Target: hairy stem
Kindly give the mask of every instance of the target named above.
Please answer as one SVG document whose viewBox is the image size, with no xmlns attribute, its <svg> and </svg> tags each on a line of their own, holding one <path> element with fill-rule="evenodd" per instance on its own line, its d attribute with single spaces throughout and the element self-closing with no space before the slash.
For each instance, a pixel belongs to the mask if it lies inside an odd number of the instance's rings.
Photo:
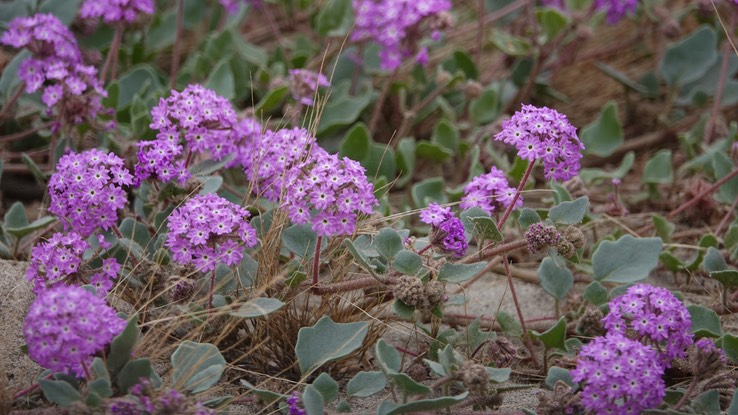
<svg viewBox="0 0 738 415">
<path fill-rule="evenodd" d="M 314 259 L 313 266 L 313 285 L 317 287 L 319 275 L 320 261 L 320 250 L 322 242 L 322 235 L 317 236 L 316 244 L 313 259 Z"/>
<path fill-rule="evenodd" d="M 4 117 L 12 107 L 17 100 L 18 100 L 20 96 L 23 92 L 27 83 L 23 82 L 21 84 L 11 98 L 6 102 L 4 106 L 0 112 L 0 119 L 4 118 Z"/>
<path fill-rule="evenodd" d="M 722 219 L 715 231 L 715 236 L 719 238 L 723 230 L 729 221 L 732 214 L 738 206 L 738 197 L 736 197 L 731 206 Z"/>
<path fill-rule="evenodd" d="M 677 215 L 687 209 L 695 205 L 706 196 L 716 190 L 721 186 L 734 177 L 738 175 L 738 168 L 736 168 L 713 184 L 688 201 L 677 208 L 673 210 L 668 214 L 667 219 L 673 219 Z"/>
<path fill-rule="evenodd" d="M 209 295 L 208 309 L 212 309 L 213 307 L 212 305 L 214 293 L 215 273 L 215 270 L 214 268 L 211 272 Z"/>
<path fill-rule="evenodd" d="M 7 135 L 0 136 L 0 143 L 11 142 L 31 135 L 41 130 L 51 127 L 54 123 L 54 121 L 50 121 L 40 125 L 23 131 Z"/>
<path fill-rule="evenodd" d="M 112 72 L 111 81 L 115 79 L 117 70 L 116 69 L 119 50 L 122 37 L 123 29 L 123 25 L 117 25 L 112 42 L 112 43 L 102 69 L 100 73 L 100 81 L 105 83 L 108 71 L 110 70 L 112 64 Z"/>
<path fill-rule="evenodd" d="M 523 316 L 519 301 L 516 294 L 512 277 L 510 270 L 507 256 L 503 256 L 503 262 L 505 269 L 511 294 L 519 319 L 523 333 L 523 337 L 524 343 L 530 354 L 533 363 L 536 368 L 540 367 L 536 358 L 535 357 L 533 345 L 529 335 L 525 320 Z"/>
<path fill-rule="evenodd" d="M 489 259 L 495 256 L 505 254 L 515 250 L 523 248 L 527 246 L 527 240 L 521 239 L 493 247 L 484 249 L 479 252 L 471 254 L 461 260 L 460 263 L 466 264 L 483 260 Z"/>
<path fill-rule="evenodd" d="M 503 226 L 514 208 L 531 173 L 533 168 L 536 164 L 536 160 L 532 160 L 534 161 L 530 161 L 513 198 L 511 202 L 506 209 L 502 217 L 499 221 L 497 225 L 498 229 L 502 229 Z"/>
<path fill-rule="evenodd" d="M 391 85 L 397 76 L 399 72 L 399 68 L 395 69 L 387 80 L 376 103 L 370 120 L 369 127 L 370 132 L 374 133 L 375 128 L 380 118 L 384 102 L 386 99 L 390 89 Z"/>
</svg>

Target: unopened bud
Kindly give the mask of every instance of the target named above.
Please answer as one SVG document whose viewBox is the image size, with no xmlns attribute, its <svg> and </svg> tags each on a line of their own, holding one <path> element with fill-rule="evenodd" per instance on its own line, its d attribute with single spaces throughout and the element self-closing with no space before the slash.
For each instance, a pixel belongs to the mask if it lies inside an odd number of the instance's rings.
<svg viewBox="0 0 738 415">
<path fill-rule="evenodd" d="M 472 80 L 468 80 L 464 86 L 463 91 L 465 95 L 468 99 L 472 99 L 477 98 L 481 96 L 483 92 L 483 87 L 479 82 Z"/>
<path fill-rule="evenodd" d="M 577 227 L 573 226 L 569 226 L 565 231 L 563 235 L 565 239 L 571 243 L 576 249 L 580 249 L 584 246 L 586 242 L 586 238 L 583 232 Z"/>
<path fill-rule="evenodd" d="M 557 249 L 558 254 L 566 258 L 570 258 L 576 253 L 576 249 L 574 245 L 566 239 L 562 239 L 556 246 L 556 251 Z"/>
</svg>

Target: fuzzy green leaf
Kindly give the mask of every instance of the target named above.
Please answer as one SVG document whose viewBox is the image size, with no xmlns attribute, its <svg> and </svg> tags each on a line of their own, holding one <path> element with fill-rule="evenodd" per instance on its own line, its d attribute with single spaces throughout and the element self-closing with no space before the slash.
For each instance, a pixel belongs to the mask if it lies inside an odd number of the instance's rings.
<svg viewBox="0 0 738 415">
<path fill-rule="evenodd" d="M 375 354 L 381 369 L 386 373 L 395 373 L 400 371 L 401 367 L 402 359 L 399 353 L 395 347 L 389 344 L 385 340 L 381 339 L 375 344 Z"/>
<path fill-rule="evenodd" d="M 521 227 L 528 229 L 531 225 L 536 223 L 541 222 L 541 218 L 536 211 L 530 208 L 524 208 L 520 212 L 520 216 L 518 221 Z"/>
<path fill-rule="evenodd" d="M 433 411 L 447 408 L 464 401 L 468 396 L 470 392 L 466 392 L 455 396 L 447 396 L 436 398 L 413 401 L 409 403 L 399 404 L 392 401 L 383 401 L 377 409 L 377 415 L 393 415 L 420 412 L 421 411 Z"/>
<path fill-rule="evenodd" d="M 314 387 L 319 391 L 323 398 L 325 402 L 330 402 L 338 398 L 339 386 L 337 382 L 327 373 L 322 373 L 313 381 L 312 386 Z"/>
<path fill-rule="evenodd" d="M 480 262 L 472 264 L 457 264 L 446 262 L 441 268 L 438 274 L 438 280 L 457 283 L 463 282 L 471 278 L 486 267 L 487 263 L 485 262 Z"/>
<path fill-rule="evenodd" d="M 178 347 L 171 357 L 171 361 L 173 369 L 173 375 L 172 380 L 176 388 L 180 390 L 186 390 L 196 393 L 205 391 L 218 382 L 226 366 L 225 360 L 216 346 L 208 343 L 196 343 L 185 339 Z"/>
<path fill-rule="evenodd" d="M 549 368 L 545 382 L 547 386 L 552 390 L 557 382 L 558 381 L 562 381 L 571 387 L 576 391 L 578 384 L 573 381 L 569 372 L 569 371 L 563 368 L 555 366 Z"/>
<path fill-rule="evenodd" d="M 594 305 L 599 306 L 606 303 L 608 300 L 608 293 L 606 288 L 598 281 L 594 281 L 586 287 L 583 295 L 584 299 Z"/>
<path fill-rule="evenodd" d="M 242 304 L 237 311 L 229 313 L 231 316 L 245 318 L 254 318 L 266 316 L 282 308 L 286 304 L 276 298 L 262 297 L 256 297 L 258 298 L 253 298 Z"/>
<path fill-rule="evenodd" d="M 664 184 L 671 183 L 673 179 L 672 156 L 671 150 L 661 150 L 648 160 L 645 166 L 643 174 L 643 182 L 650 184 Z"/>
<path fill-rule="evenodd" d="M 137 324 L 137 314 L 130 317 L 125 329 L 117 336 L 113 340 L 111 344 L 110 353 L 107 360 L 107 370 L 111 376 L 115 377 L 123 367 L 129 361 L 134 349 L 140 335 L 140 331 Z"/>
<path fill-rule="evenodd" d="M 715 30 L 704 24 L 700 29 L 694 32 L 689 36 L 667 47 L 660 65 L 660 72 L 668 85 L 674 87 L 698 80 L 702 75 L 706 73 L 717 59 L 717 36 Z"/>
<path fill-rule="evenodd" d="M 374 238 L 374 246 L 378 253 L 385 259 L 392 260 L 403 248 L 402 237 L 393 228 L 385 227 L 379 231 L 377 235 Z"/>
<path fill-rule="evenodd" d="M 561 317 L 556 324 L 546 331 L 541 333 L 532 330 L 532 335 L 540 340 L 545 345 L 546 349 L 556 349 L 565 350 L 566 330 L 566 321 L 564 317 Z"/>
<path fill-rule="evenodd" d="M 325 363 L 345 357 L 360 347 L 369 330 L 367 322 L 343 323 L 335 323 L 327 316 L 323 316 L 314 326 L 301 328 L 298 333 L 297 343 L 295 349 L 300 369 L 303 375 L 311 372 Z"/>
<path fill-rule="evenodd" d="M 39 384 L 46 398 L 50 401 L 63 406 L 69 406 L 81 400 L 81 394 L 72 385 L 65 381 L 61 380 L 40 379 Z"/>
<path fill-rule="evenodd" d="M 586 149 L 584 153 L 593 154 L 602 157 L 606 157 L 614 153 L 617 148 L 624 142 L 624 135 L 622 126 L 617 113 L 617 105 L 615 101 L 609 101 L 603 108 L 597 120 L 583 128 L 581 134 L 581 140 L 584 144 Z"/>
<path fill-rule="evenodd" d="M 352 397 L 359 397 L 361 398 L 370 396 L 385 389 L 387 383 L 386 376 L 381 371 L 361 371 L 354 376 L 347 384 L 347 394 Z"/>
<path fill-rule="evenodd" d="M 566 224 L 577 224 L 581 222 L 588 211 L 589 203 L 588 197 L 584 196 L 572 201 L 564 201 L 550 209 L 548 218 L 555 223 Z"/>
<path fill-rule="evenodd" d="M 546 292 L 555 298 L 561 300 L 569 293 L 573 285 L 573 275 L 569 269 L 565 267 L 560 267 L 556 265 L 554 260 L 548 257 L 541 262 L 541 264 L 537 272 L 537 275 L 545 292 Z"/>
<path fill-rule="evenodd" d="M 123 391 L 126 392 L 133 386 L 140 383 L 141 378 L 147 379 L 151 376 L 152 370 L 151 362 L 145 358 L 140 359 L 129 360 L 121 370 L 116 379 L 117 386 Z"/>
<path fill-rule="evenodd" d="M 407 275 L 417 275 L 423 269 L 422 262 L 422 257 L 416 253 L 408 250 L 401 250 L 396 256 L 392 264 L 393 268 L 400 273 Z"/>
<path fill-rule="evenodd" d="M 697 305 L 687 305 L 687 310 L 689 311 L 691 318 L 691 332 L 697 337 L 720 337 L 722 334 L 722 330 L 719 317 L 717 315 L 713 310 Z"/>
<path fill-rule="evenodd" d="M 304 408 L 308 415 L 323 415 L 324 411 L 324 404 L 325 402 L 323 397 L 316 387 L 312 385 L 308 385 L 305 389 L 302 395 L 302 403 Z"/>
<path fill-rule="evenodd" d="M 660 238 L 635 238 L 630 235 L 625 235 L 615 242 L 609 241 L 602 242 L 592 257 L 593 274 L 594 280 L 625 283 L 638 281 L 646 278 L 652 269 L 656 267 L 663 242 Z"/>
<path fill-rule="evenodd" d="M 728 268 L 727 264 L 723 256 L 717 248 L 713 247 L 709 247 L 703 261 L 703 266 L 705 270 L 709 273 L 727 270 Z"/>
</svg>

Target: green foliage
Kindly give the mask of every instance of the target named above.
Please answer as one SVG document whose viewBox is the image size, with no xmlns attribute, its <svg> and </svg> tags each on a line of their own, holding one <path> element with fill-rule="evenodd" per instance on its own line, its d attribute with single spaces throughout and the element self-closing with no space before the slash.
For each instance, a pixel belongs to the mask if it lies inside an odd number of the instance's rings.
<svg viewBox="0 0 738 415">
<path fill-rule="evenodd" d="M 692 304 L 687 306 L 687 310 L 689 311 L 691 320 L 691 331 L 697 338 L 704 337 L 720 337 L 722 334 L 722 330 L 719 318 L 713 310 L 697 305 Z"/>
<path fill-rule="evenodd" d="M 353 10 L 351 0 L 327 0 L 323 5 L 318 13 L 315 26 L 316 32 L 322 36 L 345 36 L 351 28 L 353 21 Z"/>
<path fill-rule="evenodd" d="M 114 378 L 119 372 L 128 362 L 133 353 L 136 344 L 140 335 L 140 330 L 137 324 L 137 315 L 130 317 L 126 326 L 121 334 L 115 337 L 112 342 L 110 348 L 110 353 L 106 364 L 108 373 Z"/>
<path fill-rule="evenodd" d="M 208 343 L 198 343 L 187 340 L 181 342 L 171 357 L 171 361 L 173 369 L 172 381 L 177 389 L 184 390 L 194 393 L 198 393 L 207 390 L 218 382 L 226 366 L 226 362 L 217 347 Z"/>
<path fill-rule="evenodd" d="M 569 269 L 565 267 L 561 268 L 556 265 L 553 259 L 549 258 L 544 258 L 538 270 L 537 275 L 540 281 L 542 289 L 558 300 L 562 300 L 569 292 L 573 285 L 573 275 Z"/>
<path fill-rule="evenodd" d="M 349 396 L 356 397 L 367 397 L 383 390 L 387 384 L 386 378 L 383 372 L 377 371 L 361 371 L 354 376 L 347 384 L 347 392 Z"/>
<path fill-rule="evenodd" d="M 315 370 L 324 364 L 344 357 L 350 354 L 360 347 L 369 330 L 367 322 L 343 323 L 335 323 L 329 316 L 323 316 L 314 326 L 301 328 L 298 333 L 298 338 L 295 348 L 295 352 L 297 356 L 301 373 L 306 374 Z"/>
<path fill-rule="evenodd" d="M 122 391 L 127 392 L 133 386 L 140 382 L 141 378 L 148 379 L 152 376 L 153 369 L 149 360 L 145 358 L 140 359 L 129 360 L 121 370 L 117 377 L 116 382 L 118 386 Z"/>
<path fill-rule="evenodd" d="M 584 196 L 572 201 L 565 201 L 560 203 L 549 210 L 548 219 L 557 224 L 577 224 L 581 222 L 588 211 L 589 203 L 588 197 Z"/>
<path fill-rule="evenodd" d="M 63 380 L 58 380 L 40 379 L 39 384 L 46 398 L 50 401 L 63 406 L 69 406 L 81 400 L 82 396 L 71 384 Z"/>
<path fill-rule="evenodd" d="M 440 204 L 446 203 L 448 199 L 444 191 L 444 187 L 445 185 L 443 179 L 439 177 L 430 178 L 417 183 L 412 187 L 412 195 L 413 201 L 416 207 L 421 208 L 427 207 L 432 201 Z"/>
<path fill-rule="evenodd" d="M 431 399 L 418 400 L 403 404 L 399 404 L 391 401 L 383 401 L 379 406 L 377 410 L 377 415 L 391 415 L 411 413 L 422 411 L 427 411 L 438 410 L 450 407 L 465 400 L 468 396 L 470 392 L 465 392 L 455 396 L 447 396 Z"/>
<path fill-rule="evenodd" d="M 593 276 L 596 281 L 603 281 L 625 283 L 638 281 L 646 278 L 652 269 L 657 265 L 661 249 L 663 244 L 660 238 L 635 238 L 626 234 L 615 242 L 609 241 L 603 241 L 592 256 Z"/>
<path fill-rule="evenodd" d="M 624 135 L 622 126 L 617 113 L 617 104 L 613 101 L 609 101 L 603 108 L 597 120 L 583 128 L 580 137 L 585 146 L 585 153 L 592 154 L 602 157 L 610 156 L 624 142 Z"/>
<path fill-rule="evenodd" d="M 384 258 L 388 260 L 393 260 L 398 253 L 403 249 L 403 243 L 402 238 L 394 229 L 386 227 L 387 228 L 382 228 L 374 238 L 374 245 L 378 253 Z"/>
<path fill-rule="evenodd" d="M 716 45 L 717 41 L 717 36 L 714 30 L 707 26 L 703 26 L 686 38 L 668 47 L 660 64 L 659 70 L 667 84 L 673 87 L 677 87 L 696 80 L 703 76 L 717 59 Z"/>
<path fill-rule="evenodd" d="M 396 256 L 392 264 L 393 268 L 399 272 L 406 275 L 418 275 L 423 270 L 422 257 L 416 253 L 408 250 L 401 250 Z"/>
<path fill-rule="evenodd" d="M 447 261 L 440 269 L 438 275 L 438 280 L 456 283 L 461 283 L 471 278 L 483 269 L 488 264 L 485 262 L 481 262 L 470 264 L 455 264 Z"/>
<path fill-rule="evenodd" d="M 258 297 L 249 300 L 241 305 L 238 310 L 229 313 L 231 316 L 245 318 L 257 318 L 266 316 L 281 309 L 286 304 L 276 298 L 262 297 Z"/>
<path fill-rule="evenodd" d="M 578 384 L 573 381 L 569 372 L 569 371 L 563 368 L 555 366 L 549 368 L 545 382 L 545 383 L 549 388 L 553 389 L 555 385 L 558 381 L 562 381 L 571 387 L 575 390 L 578 388 Z"/>
<path fill-rule="evenodd" d="M 566 330 L 566 321 L 564 317 L 561 317 L 551 328 L 542 333 L 532 331 L 531 334 L 542 342 L 547 350 L 554 349 L 558 349 L 565 350 Z"/>
<path fill-rule="evenodd" d="M 643 182 L 649 184 L 664 184 L 672 182 L 673 178 L 672 159 L 672 154 L 671 150 L 661 150 L 648 160 L 644 169 L 643 178 Z"/>
</svg>

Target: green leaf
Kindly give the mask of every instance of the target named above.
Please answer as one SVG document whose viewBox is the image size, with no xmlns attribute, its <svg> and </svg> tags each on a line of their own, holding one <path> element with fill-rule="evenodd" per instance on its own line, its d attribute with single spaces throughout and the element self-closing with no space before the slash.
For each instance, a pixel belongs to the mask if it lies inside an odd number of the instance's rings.
<svg viewBox="0 0 738 415">
<path fill-rule="evenodd" d="M 571 387 L 576 391 L 578 384 L 573 381 L 569 372 L 569 371 L 563 368 L 555 366 L 549 368 L 545 382 L 547 386 L 552 390 L 558 381 L 562 381 Z"/>
<path fill-rule="evenodd" d="M 672 158 L 672 154 L 671 150 L 661 150 L 649 159 L 645 166 L 643 176 L 643 182 L 650 184 L 664 184 L 671 183 L 673 179 Z"/>
<path fill-rule="evenodd" d="M 710 277 L 720 282 L 724 287 L 729 288 L 738 287 L 738 270 L 730 270 L 716 271 L 710 273 Z"/>
<path fill-rule="evenodd" d="M 110 376 L 116 376 L 117 374 L 129 360 L 133 353 L 134 348 L 138 340 L 140 333 L 137 323 L 137 315 L 133 315 L 129 319 L 125 329 L 117 336 L 112 341 L 106 365 Z"/>
<path fill-rule="evenodd" d="M 341 145 L 339 154 L 360 162 L 368 158 L 372 141 L 371 134 L 367 126 L 364 123 L 360 122 L 355 124 L 352 128 L 348 130 Z"/>
<path fill-rule="evenodd" d="M 436 124 L 431 137 L 431 142 L 439 145 L 455 154 L 458 150 L 459 146 L 459 133 L 456 127 L 447 120 L 442 119 Z"/>
<path fill-rule="evenodd" d="M 600 169 L 593 168 L 580 170 L 580 176 L 586 184 L 590 184 L 596 180 L 619 178 L 623 178 L 631 169 L 635 160 L 635 152 L 630 151 L 623 158 L 620 165 L 616 170 L 611 172 Z"/>
<path fill-rule="evenodd" d="M 719 393 L 715 388 L 702 393 L 692 400 L 689 406 L 697 413 L 703 415 L 721 415 Z"/>
<path fill-rule="evenodd" d="M 542 334 L 532 330 L 532 335 L 540 340 L 545 345 L 546 349 L 558 349 L 565 350 L 566 330 L 566 321 L 564 317 L 561 317 L 556 324 Z"/>
<path fill-rule="evenodd" d="M 729 333 L 725 333 L 722 337 L 720 341 L 721 343 L 721 347 L 724 351 L 727 357 L 735 362 L 738 362 L 738 336 L 735 336 Z"/>
<path fill-rule="evenodd" d="M 27 225 L 22 227 L 18 228 L 7 226 L 7 221 L 3 230 L 19 239 L 33 232 L 47 227 L 56 221 L 55 217 L 47 216 L 38 219 Z M 25 212 L 24 215 L 25 218 Z"/>
<path fill-rule="evenodd" d="M 438 177 L 433 177 L 414 184 L 411 191 L 414 204 L 418 208 L 426 208 L 432 201 L 440 204 L 446 203 L 448 199 L 444 191 L 445 184 L 442 178 Z"/>
<path fill-rule="evenodd" d="M 472 226 L 472 233 L 474 237 L 482 241 L 489 240 L 495 242 L 502 242 L 503 237 L 496 224 L 494 219 L 488 216 L 468 216 L 465 218 Z"/>
<path fill-rule="evenodd" d="M 387 382 L 386 377 L 381 371 L 361 371 L 354 376 L 347 384 L 347 394 L 352 397 L 357 397 L 361 398 L 370 396 L 385 389 Z"/>
<path fill-rule="evenodd" d="M 570 19 L 559 10 L 552 8 L 544 8 L 536 10 L 536 16 L 538 23 L 541 27 L 547 42 L 553 40 L 559 32 L 569 25 Z"/>
<path fill-rule="evenodd" d="M 513 369 L 508 368 L 501 368 L 485 367 L 489 377 L 489 380 L 496 383 L 500 383 L 508 381 Z"/>
<path fill-rule="evenodd" d="M 346 238 L 344 240 L 344 244 L 352 255 L 357 263 L 365 270 L 373 274 L 376 267 L 368 262 L 368 260 L 362 251 L 359 250 L 350 239 Z"/>
<path fill-rule="evenodd" d="M 196 343 L 185 339 L 178 347 L 171 357 L 171 361 L 173 369 L 172 381 L 178 390 L 186 390 L 194 393 L 198 393 L 208 389 L 219 381 L 227 363 L 215 345 L 207 343 Z"/>
<path fill-rule="evenodd" d="M 420 412 L 421 411 L 432 411 L 447 408 L 464 401 L 468 396 L 470 392 L 466 392 L 455 396 L 447 396 L 430 399 L 418 400 L 403 404 L 399 404 L 392 401 L 383 401 L 379 406 L 377 410 L 377 415 L 393 415 Z"/>
<path fill-rule="evenodd" d="M 140 383 L 141 378 L 147 379 L 151 376 L 152 368 L 150 360 L 145 358 L 140 359 L 129 360 L 121 370 L 116 379 L 116 382 L 121 391 L 126 392 L 133 386 Z"/>
<path fill-rule="evenodd" d="M 717 36 L 715 30 L 704 24 L 689 36 L 667 47 L 659 68 L 661 74 L 667 84 L 674 87 L 686 84 L 697 80 L 705 74 L 717 59 Z"/>
<path fill-rule="evenodd" d="M 723 256 L 717 248 L 710 246 L 707 251 L 707 252 L 703 261 L 703 268 L 709 273 L 727 270 L 728 266 Z"/>
<path fill-rule="evenodd" d="M 393 228 L 385 227 L 380 230 L 374 238 L 374 246 L 378 253 L 385 259 L 392 260 L 403 248 L 402 238 Z"/>
<path fill-rule="evenodd" d="M 220 60 L 213 70 L 205 83 L 205 87 L 214 91 L 219 95 L 229 100 L 235 98 L 235 82 L 233 73 L 230 66 L 230 57 Z"/>
<path fill-rule="evenodd" d="M 482 270 L 487 266 L 487 262 L 481 262 L 470 264 L 456 264 L 448 262 L 440 268 L 438 275 L 438 280 L 456 283 L 461 283 L 471 278 Z"/>
<path fill-rule="evenodd" d="M 117 110 L 120 111 L 128 107 L 137 96 L 143 98 L 159 93 L 164 89 L 156 71 L 151 65 L 137 65 L 125 73 L 120 76 L 117 82 L 119 86 L 119 93 Z"/>
<path fill-rule="evenodd" d="M 532 47 L 531 41 L 521 35 L 520 37 L 511 35 L 508 31 L 502 30 L 494 30 L 492 37 L 492 43 L 506 55 L 515 56 L 528 56 Z"/>
<path fill-rule="evenodd" d="M 403 395 L 426 395 L 432 392 L 431 388 L 414 380 L 408 375 L 404 373 L 389 373 L 387 376 L 393 386 L 403 392 Z"/>
<path fill-rule="evenodd" d="M 311 386 L 315 388 L 319 391 L 325 402 L 330 402 L 338 398 L 339 390 L 339 384 L 327 373 L 321 373 L 313 382 Z"/>
<path fill-rule="evenodd" d="M 470 118 L 474 124 L 481 125 L 489 123 L 493 121 L 498 117 L 501 110 L 500 103 L 497 92 L 492 88 L 486 88 L 478 98 L 471 100 L 469 107 Z"/>
<path fill-rule="evenodd" d="M 588 197 L 584 196 L 572 201 L 565 201 L 550 209 L 548 218 L 555 223 L 560 224 L 577 224 L 581 222 L 588 211 L 589 203 Z"/>
<path fill-rule="evenodd" d="M 400 372 L 402 360 L 401 356 L 395 347 L 387 343 L 384 339 L 380 339 L 375 346 L 375 354 L 381 369 L 385 373 L 395 373 Z"/>
<path fill-rule="evenodd" d="M 337 94 L 330 97 L 321 116 L 317 130 L 317 135 L 321 137 L 331 133 L 343 127 L 351 125 L 357 120 L 363 111 L 370 104 L 373 95 L 370 90 L 365 93 L 357 96 L 343 95 Z"/>
<path fill-rule="evenodd" d="M 353 21 L 353 10 L 351 0 L 327 0 L 323 5 L 318 13 L 316 21 L 316 32 L 322 36 L 344 36 L 351 28 Z"/>
<path fill-rule="evenodd" d="M 397 298 L 393 304 L 393 310 L 396 315 L 401 319 L 408 320 L 413 320 L 415 311 L 414 307 L 410 306 L 406 304 L 402 301 Z"/>
<path fill-rule="evenodd" d="M 439 144 L 426 141 L 418 141 L 416 148 L 416 154 L 418 158 L 429 160 L 437 163 L 441 163 L 450 159 L 454 155 L 453 151 Z"/>
<path fill-rule="evenodd" d="M 738 415 L 738 389 L 732 394 L 732 399 L 730 407 L 728 408 L 727 415 Z"/>
<path fill-rule="evenodd" d="M 324 401 L 323 397 L 319 391 L 312 385 L 308 385 L 305 389 L 302 395 L 302 403 L 304 408 L 308 415 L 323 415 L 324 411 Z"/>
<path fill-rule="evenodd" d="M 401 250 L 396 256 L 392 264 L 393 268 L 400 273 L 407 275 L 418 275 L 423 268 L 422 265 L 422 257 L 416 253 L 408 250 Z"/>
<path fill-rule="evenodd" d="M 368 326 L 367 322 L 343 323 L 335 323 L 328 316 L 324 316 L 312 327 L 304 327 L 299 330 L 297 343 L 295 349 L 301 373 L 306 374 L 316 369 L 329 361 L 337 360 L 350 354 L 361 346 L 368 331 Z"/>
<path fill-rule="evenodd" d="M 522 326 L 516 318 L 510 314 L 504 311 L 500 311 L 496 313 L 496 318 L 501 327 L 504 334 L 510 337 L 519 337 L 523 334 Z"/>
<path fill-rule="evenodd" d="M 542 288 L 550 295 L 559 300 L 563 299 L 569 292 L 573 285 L 573 275 L 569 269 L 565 267 L 561 268 L 556 265 L 554 260 L 548 257 L 542 261 L 537 273 L 537 275 L 541 283 Z"/>
<path fill-rule="evenodd" d="M 618 116 L 617 109 L 617 105 L 615 101 L 609 101 L 603 108 L 597 120 L 583 128 L 580 137 L 582 142 L 585 146 L 585 154 L 593 154 L 602 157 L 606 157 L 612 154 L 621 146 L 624 141 L 624 136 L 623 129 Z"/>
<path fill-rule="evenodd" d="M 65 381 L 59 380 L 39 379 L 39 384 L 46 398 L 50 401 L 63 406 L 69 406 L 81 400 L 81 395 L 72 385 Z"/>
<path fill-rule="evenodd" d="M 231 316 L 245 318 L 254 318 L 266 316 L 282 308 L 286 304 L 276 298 L 262 297 L 256 297 L 258 298 L 253 298 L 242 304 L 237 311 L 229 313 Z"/>
<path fill-rule="evenodd" d="M 635 238 L 630 235 L 625 235 L 615 242 L 609 241 L 603 241 L 592 257 L 593 274 L 594 280 L 625 283 L 638 281 L 646 278 L 652 269 L 656 267 L 663 242 L 660 238 Z"/>
<path fill-rule="evenodd" d="M 381 143 L 372 143 L 368 157 L 361 161 L 362 166 L 366 169 L 366 174 L 369 179 L 379 178 L 383 177 L 392 180 L 396 177 L 396 158 L 394 150 L 391 147 Z M 375 181 L 375 186 L 378 191 L 381 187 L 379 181 Z"/>
<path fill-rule="evenodd" d="M 733 177 L 725 183 L 720 186 L 717 193 L 714 195 L 716 201 L 726 204 L 731 204 L 738 196 L 738 177 Z M 714 154 L 712 162 L 715 178 L 719 179 L 729 174 L 732 170 L 736 168 L 731 158 L 726 154 L 718 152 Z"/>
<path fill-rule="evenodd" d="M 665 243 L 670 242 L 672 234 L 676 226 L 676 225 L 669 221 L 664 217 L 658 214 L 653 213 L 652 218 L 657 236 L 659 236 Z"/>
<path fill-rule="evenodd" d="M 588 285 L 585 289 L 583 296 L 585 300 L 596 306 L 604 305 L 608 300 L 608 293 L 606 288 L 598 281 L 594 281 Z"/>
<path fill-rule="evenodd" d="M 311 258 L 314 254 L 317 241 L 317 235 L 309 224 L 299 224 L 291 226 L 283 231 L 282 236 L 284 245 L 289 251 L 302 258 Z M 324 249 L 322 245 L 320 249 Z M 323 243 L 327 242 L 324 239 Z"/>
<path fill-rule="evenodd" d="M 110 380 L 106 378 L 97 378 L 87 384 L 88 390 L 93 392 L 102 397 L 110 397 L 113 395 L 113 391 L 111 387 Z"/>
<path fill-rule="evenodd" d="M 285 98 L 289 91 L 289 87 L 285 85 L 274 88 L 266 93 L 262 98 L 254 107 L 254 113 L 257 117 L 261 117 L 277 109 Z"/>
<path fill-rule="evenodd" d="M 716 311 L 697 305 L 687 305 L 687 310 L 689 311 L 691 318 L 691 332 L 697 337 L 720 337 L 722 334 L 722 330 L 719 318 L 715 312 Z"/>
<path fill-rule="evenodd" d="M 644 95 L 649 95 L 649 90 L 641 84 L 632 80 L 624 73 L 619 71 L 613 67 L 602 62 L 596 62 L 595 66 L 607 75 L 628 88 Z M 589 151 L 589 145 L 582 139 L 585 144 Z M 614 103 L 614 100 L 607 104 Z"/>
<path fill-rule="evenodd" d="M 520 212 L 519 222 L 520 226 L 527 229 L 533 224 L 543 221 L 541 218 L 536 211 L 530 208 L 523 207 Z"/>
<path fill-rule="evenodd" d="M 416 163 L 416 141 L 411 137 L 405 137 L 400 139 L 397 146 L 397 165 L 400 175 L 400 177 L 395 185 L 402 187 L 411 180 L 413 172 L 414 172 Z"/>
<path fill-rule="evenodd" d="M 24 204 L 16 200 L 4 216 L 4 229 L 21 229 L 29 225 L 25 210 Z"/>
<path fill-rule="evenodd" d="M 281 394 L 273 392 L 269 390 L 256 388 L 255 386 L 244 380 L 241 380 L 240 383 L 251 392 L 255 394 L 261 401 L 267 405 L 270 405 L 276 402 L 287 398 L 288 395 Z"/>
</svg>

